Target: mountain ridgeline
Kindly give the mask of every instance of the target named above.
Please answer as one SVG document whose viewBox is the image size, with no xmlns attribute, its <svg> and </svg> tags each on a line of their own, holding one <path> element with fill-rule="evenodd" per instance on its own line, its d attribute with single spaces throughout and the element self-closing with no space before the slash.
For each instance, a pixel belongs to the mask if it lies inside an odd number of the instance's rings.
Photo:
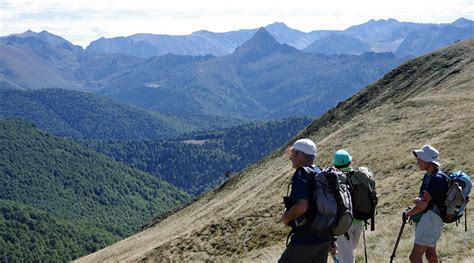
<svg viewBox="0 0 474 263">
<path fill-rule="evenodd" d="M 363 24 L 352 26 L 344 30 L 317 30 L 306 33 L 290 28 L 283 23 L 277 22 L 266 26 L 265 28 L 280 44 L 287 44 L 301 50 L 313 53 L 332 54 L 355 54 L 359 55 L 365 52 L 393 52 L 400 56 L 414 56 L 421 55 L 456 41 L 474 36 L 474 22 L 463 17 L 451 23 L 443 24 L 426 24 L 407 22 L 401 22 L 394 19 L 371 20 Z M 258 29 L 241 30 L 222 33 L 215 33 L 207 31 L 198 31 L 188 35 L 180 36 L 145 34 L 137 34 L 125 37 L 108 38 L 101 38 L 90 43 L 86 50 L 89 52 L 111 54 L 117 53 L 131 55 L 138 57 L 147 58 L 164 55 L 170 53 L 178 55 L 190 55 L 194 56 L 210 54 L 217 56 L 222 56 L 230 54 L 237 48 L 247 41 L 256 33 Z"/>
<path fill-rule="evenodd" d="M 400 214 L 413 200 L 417 194 L 422 180 L 423 172 L 418 170 L 411 151 L 428 142 L 440 150 L 442 170 L 463 170 L 472 175 L 474 115 L 474 39 L 469 39 L 409 61 L 398 67 L 318 118 L 299 135 L 285 146 L 289 146 L 296 138 L 309 137 L 318 143 L 317 163 L 325 167 L 331 163 L 333 152 L 344 147 L 354 156 L 354 165 L 368 166 L 375 173 L 379 197 L 378 213 L 376 217 L 376 231 L 367 233 L 368 262 L 382 262 L 388 260 L 401 223 Z M 285 239 L 289 229 L 278 222 L 282 212 L 281 197 L 285 195 L 293 170 L 288 159 L 282 156 L 283 148 L 230 179 L 226 184 L 204 195 L 197 201 L 131 238 L 77 260 L 77 262 L 118 261 L 132 260 L 137 261 L 203 261 L 276 262 L 284 249 Z M 453 224 L 447 224 L 439 243 L 438 254 L 441 261 L 468 262 L 472 259 L 473 228 L 468 228 L 467 232 Z M 408 258 L 413 240 L 405 232 L 397 252 L 397 258 Z M 357 247 L 355 260 L 362 261 L 364 256 L 363 249 Z M 413 226 L 407 225 L 406 231 L 413 235 Z M 468 217 L 468 224 L 473 225 L 473 217 Z M 474 206 L 470 201 L 468 211 L 472 210 Z"/>
<path fill-rule="evenodd" d="M 92 252 L 112 242 L 133 234 L 152 217 L 164 213 L 189 200 L 190 196 L 156 177 L 121 164 L 88 148 L 41 131 L 24 121 L 16 119 L 0 119 L 0 181 L 2 188 L 0 195 L 1 212 L 0 216 L 1 238 L 0 254 L 3 261 L 12 261 L 16 258 L 23 260 L 37 260 L 44 259 L 65 261 Z"/>
</svg>

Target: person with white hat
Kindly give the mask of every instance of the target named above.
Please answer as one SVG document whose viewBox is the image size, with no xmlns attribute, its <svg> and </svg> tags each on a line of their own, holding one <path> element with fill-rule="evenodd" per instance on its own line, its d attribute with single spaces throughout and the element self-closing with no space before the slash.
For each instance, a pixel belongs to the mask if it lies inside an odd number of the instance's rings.
<svg viewBox="0 0 474 263">
<path fill-rule="evenodd" d="M 315 212 L 314 208 L 311 206 L 311 202 L 315 187 L 314 176 L 322 171 L 317 166 L 313 165 L 317 151 L 315 143 L 309 139 L 300 139 L 295 142 L 292 147 L 288 148 L 285 152 L 289 157 L 292 164 L 292 167 L 296 169 L 292 177 L 291 184 L 291 194 L 285 197 L 286 212 L 281 216 L 281 221 L 284 225 L 293 227 L 290 233 L 291 237 L 290 241 L 278 262 L 305 262 L 326 263 L 329 251 L 331 247 L 331 253 L 335 253 L 336 245 L 329 235 L 320 235 L 310 232 L 311 227 L 307 218 L 310 214 Z"/>
<path fill-rule="evenodd" d="M 418 149 L 413 151 L 419 169 L 426 172 L 423 178 L 418 197 L 414 199 L 415 206 L 409 210 L 405 211 L 403 215 L 405 219 L 409 217 L 416 223 L 415 232 L 415 240 L 413 248 L 409 257 L 410 262 L 423 262 L 423 255 L 425 255 L 429 262 L 438 262 L 436 250 L 436 244 L 442 234 L 443 222 L 441 216 L 441 211 L 446 208 L 444 204 L 444 200 L 448 190 L 448 177 L 440 170 L 439 151 L 430 145 L 425 145 Z"/>
</svg>

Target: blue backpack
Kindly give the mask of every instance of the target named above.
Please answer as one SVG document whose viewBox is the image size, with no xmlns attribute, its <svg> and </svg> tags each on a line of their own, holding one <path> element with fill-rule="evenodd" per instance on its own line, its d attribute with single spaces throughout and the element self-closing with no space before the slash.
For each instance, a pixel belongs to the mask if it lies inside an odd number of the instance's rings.
<svg viewBox="0 0 474 263">
<path fill-rule="evenodd" d="M 447 193 L 446 198 L 444 203 L 446 207 L 446 211 L 444 211 L 442 218 L 444 223 L 448 223 L 457 222 L 465 214 L 466 206 L 469 201 L 469 195 L 471 191 L 472 187 L 472 183 L 469 175 L 464 172 L 460 171 L 455 171 L 448 176 L 449 180 L 449 189 Z M 466 230 L 467 232 L 467 225 Z"/>
</svg>

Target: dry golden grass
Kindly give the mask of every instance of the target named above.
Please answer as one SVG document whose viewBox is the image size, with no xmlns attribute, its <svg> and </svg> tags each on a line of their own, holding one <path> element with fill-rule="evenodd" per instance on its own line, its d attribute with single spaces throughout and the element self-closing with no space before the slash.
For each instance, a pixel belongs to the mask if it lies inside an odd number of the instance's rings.
<svg viewBox="0 0 474 263">
<path fill-rule="evenodd" d="M 416 168 L 412 150 L 428 142 L 440 150 L 442 165 L 449 170 L 460 169 L 474 175 L 474 156 L 472 139 L 474 134 L 474 40 L 471 39 L 408 62 L 322 116 L 306 129 L 299 137 L 309 137 L 317 142 L 319 151 L 317 162 L 324 166 L 330 165 L 332 152 L 343 147 L 353 154 L 356 165 L 368 166 L 375 173 L 379 197 L 379 205 L 375 232 L 366 231 L 369 262 L 385 262 L 389 260 L 401 223 L 401 213 L 412 201 L 418 191 L 422 175 Z M 152 227 L 109 247 L 78 260 L 82 262 L 113 261 L 135 261 L 152 262 L 175 261 L 198 262 L 275 262 L 283 250 L 287 229 L 278 223 L 282 211 L 281 198 L 285 193 L 292 171 L 288 159 L 283 157 L 280 150 L 236 176 L 217 189 L 205 195 L 194 203 Z M 468 233 L 453 224 L 447 224 L 438 246 L 440 258 L 443 262 L 469 262 L 474 256 L 474 216 L 468 215 Z M 414 227 L 407 224 L 397 252 L 396 262 L 406 262 L 413 243 Z M 361 241 L 356 253 L 357 261 L 362 262 L 364 253 Z M 471 201 L 468 212 L 473 211 L 474 205 Z"/>
</svg>

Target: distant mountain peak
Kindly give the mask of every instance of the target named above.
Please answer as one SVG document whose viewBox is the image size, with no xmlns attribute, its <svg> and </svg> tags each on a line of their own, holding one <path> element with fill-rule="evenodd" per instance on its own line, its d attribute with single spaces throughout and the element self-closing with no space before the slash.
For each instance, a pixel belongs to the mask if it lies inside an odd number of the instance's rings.
<svg viewBox="0 0 474 263">
<path fill-rule="evenodd" d="M 36 32 L 29 29 L 28 30 L 20 34 L 13 34 L 8 37 L 14 36 L 22 38 L 25 38 L 32 37 L 40 39 L 46 42 L 52 46 L 55 47 L 62 45 L 66 43 L 67 44 L 72 45 L 72 43 L 71 43 L 65 39 L 57 35 L 51 33 L 45 30 L 43 30 L 40 32 Z"/>
<path fill-rule="evenodd" d="M 461 18 L 460 18 L 456 20 L 452 23 L 454 26 L 461 27 L 470 27 L 474 26 L 474 21 L 467 19 L 463 17 Z"/>
<path fill-rule="evenodd" d="M 265 28 L 267 29 L 270 28 L 290 28 L 283 22 L 277 22 L 279 21 L 275 22 L 266 26 Z"/>
<path fill-rule="evenodd" d="M 400 23 L 399 21 L 393 18 L 390 18 L 386 19 L 380 19 L 378 20 L 372 19 L 367 22 L 361 25 L 378 25 L 395 24 Z"/>
<path fill-rule="evenodd" d="M 280 44 L 265 28 L 261 27 L 254 35 L 254 36 L 242 45 L 243 46 L 238 47 L 234 53 L 234 55 L 238 56 L 246 60 L 255 61 L 260 59 L 268 55 L 277 51 L 284 51 L 297 50 L 285 44 Z"/>
<path fill-rule="evenodd" d="M 278 43 L 274 37 L 263 27 L 262 27 L 258 29 L 258 30 L 251 39 L 258 39 L 266 41 L 271 40 L 269 41 L 274 41 Z"/>
</svg>

